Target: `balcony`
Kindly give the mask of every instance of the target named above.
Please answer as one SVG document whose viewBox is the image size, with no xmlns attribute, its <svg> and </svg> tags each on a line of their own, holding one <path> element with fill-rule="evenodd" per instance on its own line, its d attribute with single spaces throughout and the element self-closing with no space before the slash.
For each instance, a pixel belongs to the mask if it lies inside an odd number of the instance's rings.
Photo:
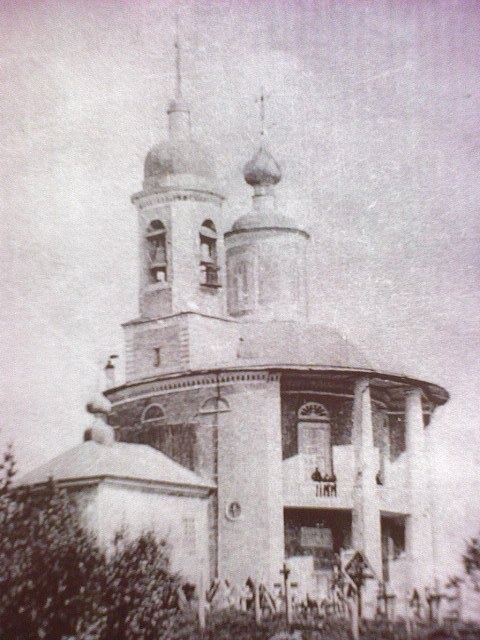
<svg viewBox="0 0 480 640">
<path fill-rule="evenodd" d="M 312 479 L 312 474 L 315 470 L 310 457 L 299 454 L 283 461 L 283 485 L 284 505 L 294 507 L 352 509 L 352 496 L 354 465 L 353 448 L 350 444 L 345 446 L 334 446 L 332 452 L 333 467 L 337 482 L 316 481 Z"/>
<path fill-rule="evenodd" d="M 298 454 L 283 461 L 283 486 L 284 506 L 291 507 L 353 509 L 354 454 L 352 445 L 333 446 L 332 453 L 333 468 L 336 478 L 336 483 L 315 481 L 311 477 L 316 469 L 309 456 Z M 406 457 L 403 453 L 395 461 L 385 460 L 383 471 L 383 484 L 377 486 L 380 510 L 389 513 L 408 514 L 408 491 Z M 375 466 L 380 469 L 379 451 L 375 448 L 374 452 L 376 457 Z"/>
</svg>

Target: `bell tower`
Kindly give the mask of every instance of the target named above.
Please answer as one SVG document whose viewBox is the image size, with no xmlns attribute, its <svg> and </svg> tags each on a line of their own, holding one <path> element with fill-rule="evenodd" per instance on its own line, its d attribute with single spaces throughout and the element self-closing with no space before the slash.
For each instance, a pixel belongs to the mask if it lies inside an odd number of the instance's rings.
<svg viewBox="0 0 480 640">
<path fill-rule="evenodd" d="M 190 123 L 190 109 L 182 94 L 181 61 L 181 49 L 177 31 L 175 46 L 176 56 L 176 91 L 167 111 L 169 130 L 168 139 L 150 149 L 145 159 L 143 190 L 133 196 L 132 201 L 137 208 L 139 220 L 140 288 L 139 302 L 141 318 L 151 319 L 186 311 L 197 311 L 210 314 L 222 314 L 224 310 L 224 258 L 221 207 L 223 198 L 216 187 L 214 163 L 204 149 L 192 139 Z"/>
<path fill-rule="evenodd" d="M 143 189 L 131 197 L 138 213 L 140 278 L 139 283 L 139 318 L 126 324 L 126 381 L 192 367 L 192 322 L 207 322 L 201 318 L 222 318 L 225 313 L 225 261 L 223 237 L 222 202 L 224 197 L 218 192 L 213 159 L 191 136 L 190 107 L 183 97 L 182 88 L 181 60 L 182 54 L 177 28 L 175 44 L 176 70 L 175 96 L 168 106 L 168 138 L 152 147 L 145 158 Z"/>
</svg>

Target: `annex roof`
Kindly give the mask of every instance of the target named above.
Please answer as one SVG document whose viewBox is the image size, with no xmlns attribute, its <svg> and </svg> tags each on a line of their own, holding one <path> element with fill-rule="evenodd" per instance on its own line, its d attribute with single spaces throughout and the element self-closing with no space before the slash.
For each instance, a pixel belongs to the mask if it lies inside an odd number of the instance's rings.
<svg viewBox="0 0 480 640">
<path fill-rule="evenodd" d="M 148 445 L 116 442 L 110 446 L 91 441 L 86 441 L 62 453 L 51 460 L 26 474 L 17 481 L 16 485 L 30 485 L 46 483 L 50 478 L 59 481 L 87 480 L 105 478 L 129 479 L 135 481 L 209 489 L 215 486 L 154 448 Z"/>
</svg>

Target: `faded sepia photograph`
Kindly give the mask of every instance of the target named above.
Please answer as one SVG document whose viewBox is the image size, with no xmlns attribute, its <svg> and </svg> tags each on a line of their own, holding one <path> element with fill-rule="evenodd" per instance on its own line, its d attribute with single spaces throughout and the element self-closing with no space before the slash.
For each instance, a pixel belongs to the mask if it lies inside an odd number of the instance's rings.
<svg viewBox="0 0 480 640">
<path fill-rule="evenodd" d="M 0 640 L 480 640 L 480 2 L 474 0 L 5 0 L 0 3 L 1 411 L 0 434 Z"/>
</svg>

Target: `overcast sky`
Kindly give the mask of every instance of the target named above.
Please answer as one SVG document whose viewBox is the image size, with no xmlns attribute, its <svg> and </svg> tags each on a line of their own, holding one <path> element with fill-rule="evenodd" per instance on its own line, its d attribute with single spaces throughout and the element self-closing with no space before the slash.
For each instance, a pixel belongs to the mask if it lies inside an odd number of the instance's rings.
<svg viewBox="0 0 480 640">
<path fill-rule="evenodd" d="M 1 442 L 13 439 L 22 472 L 77 443 L 89 421 L 83 407 L 97 384 L 98 369 L 109 353 L 122 353 L 121 323 L 137 315 L 136 214 L 128 198 L 141 187 L 143 161 L 149 146 L 166 135 L 166 104 L 173 95 L 173 37 L 175 8 L 179 8 L 184 44 L 184 92 L 191 102 L 193 133 L 216 158 L 219 180 L 225 196 L 225 228 L 250 207 L 250 188 L 244 183 L 241 168 L 258 143 L 258 108 L 254 101 L 263 83 L 269 95 L 266 122 L 269 146 L 285 173 L 277 191 L 280 210 L 300 220 L 312 233 L 311 272 L 312 320 L 334 326 L 368 352 L 370 360 L 382 369 L 410 373 L 446 386 L 452 399 L 435 417 L 429 446 L 435 454 L 436 499 L 441 521 L 438 546 L 441 557 L 459 559 L 465 536 L 479 528 L 480 407 L 479 220 L 480 6 L 476 0 L 274 1 L 163 2 L 159 0 L 3 0 L 0 10 L 1 142 L 0 193 L 2 245 L 1 304 L 3 366 Z"/>
</svg>

